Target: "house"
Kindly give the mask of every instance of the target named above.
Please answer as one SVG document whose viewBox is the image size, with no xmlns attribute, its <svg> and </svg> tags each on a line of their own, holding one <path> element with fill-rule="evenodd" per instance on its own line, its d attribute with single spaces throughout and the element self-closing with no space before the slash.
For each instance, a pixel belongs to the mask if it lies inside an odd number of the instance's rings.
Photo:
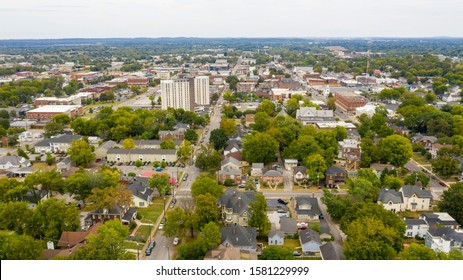
<svg viewBox="0 0 463 280">
<path fill-rule="evenodd" d="M 382 204 L 385 209 L 394 212 L 400 212 L 404 210 L 404 200 L 402 192 L 398 192 L 392 189 L 384 188 L 380 190 L 380 191 L 377 202 L 378 204 Z"/>
<path fill-rule="evenodd" d="M 432 144 L 436 143 L 437 139 L 435 136 L 433 136 L 423 135 L 419 133 L 417 134 L 411 138 L 411 142 L 414 143 L 421 143 L 426 150 L 430 150 L 432 146 Z"/>
<path fill-rule="evenodd" d="M 452 145 L 448 144 L 443 144 L 434 143 L 430 145 L 432 146 L 431 147 L 430 151 L 429 151 L 433 159 L 434 159 L 438 156 L 438 152 L 443 148 L 447 148 L 451 149 L 452 147 Z"/>
<path fill-rule="evenodd" d="M 298 160 L 296 159 L 285 159 L 284 161 L 284 165 L 286 170 L 291 171 L 298 165 Z"/>
<path fill-rule="evenodd" d="M 324 260 L 340 260 L 344 259 L 344 256 L 342 252 L 342 246 L 335 242 L 331 241 L 320 246 L 320 255 L 323 261 Z"/>
<path fill-rule="evenodd" d="M 460 228 L 460 226 L 456 220 L 447 213 L 445 212 L 436 212 L 432 213 L 429 213 L 421 214 L 419 218 L 425 220 L 428 225 L 430 228 L 443 227 L 458 229 Z"/>
<path fill-rule="evenodd" d="M 297 233 L 298 229 L 297 228 L 297 223 L 293 218 L 285 217 L 281 217 L 279 223 L 279 228 L 285 235 L 285 236 L 298 234 Z"/>
<path fill-rule="evenodd" d="M 234 144 L 229 144 L 224 150 L 223 154 L 226 156 L 226 155 L 231 153 L 240 152 L 241 150 L 241 148 L 237 145 L 239 144 L 232 143 Z"/>
<path fill-rule="evenodd" d="M 426 237 L 426 233 L 429 229 L 429 226 L 424 219 L 409 219 L 405 218 L 404 220 L 406 225 L 406 229 L 405 236 L 410 238 L 418 236 L 422 238 Z"/>
<path fill-rule="evenodd" d="M 252 212 L 250 208 L 250 202 L 254 202 L 256 192 L 252 191 L 248 191 L 240 192 L 233 188 L 227 188 L 224 194 L 220 196 L 218 203 L 221 212 L 222 218 L 226 224 L 237 224 L 243 226 L 248 226 L 248 219 L 252 216 Z"/>
<path fill-rule="evenodd" d="M 378 179 L 380 178 L 382 172 L 386 169 L 389 171 L 391 171 L 395 170 L 395 168 L 394 166 L 390 164 L 372 163 L 371 165 L 370 163 L 370 168 L 372 168 L 374 173 L 375 173 Z"/>
<path fill-rule="evenodd" d="M 346 170 L 340 167 L 334 166 L 330 166 L 332 167 L 328 167 L 325 173 L 325 185 L 329 187 L 333 187 L 339 184 L 340 183 L 345 183 L 347 177 L 347 173 Z"/>
<path fill-rule="evenodd" d="M 79 135 L 65 134 L 52 138 L 48 138 L 38 142 L 34 147 L 35 153 L 39 154 L 44 153 L 66 153 L 69 148 L 72 141 L 77 140 L 82 138 L 83 137 Z"/>
<path fill-rule="evenodd" d="M 319 234 L 311 229 L 307 229 L 303 230 L 299 230 L 299 238 L 301 246 L 301 248 L 305 256 L 320 256 L 320 247 L 322 244 Z"/>
<path fill-rule="evenodd" d="M 63 173 L 67 171 L 71 168 L 71 158 L 68 156 L 64 158 L 64 159 L 57 163 L 56 168 L 60 173 Z"/>
<path fill-rule="evenodd" d="M 97 233 L 97 229 L 104 224 L 100 223 L 96 223 L 88 228 L 88 230 L 84 231 L 78 231 L 74 232 L 70 231 L 63 231 L 57 244 L 57 247 L 65 249 L 69 249 L 79 244 L 86 244 L 86 237 L 92 234 L 94 235 Z"/>
<path fill-rule="evenodd" d="M 403 193 L 405 207 L 404 205 L 404 210 L 417 211 L 426 211 L 431 210 L 431 205 L 432 195 L 430 190 L 425 190 L 417 186 L 413 186 L 407 185 L 402 187 L 399 191 Z"/>
<path fill-rule="evenodd" d="M 233 246 L 233 247 L 252 252 L 255 252 L 257 249 L 257 240 L 256 242 L 257 234 L 257 228 L 253 227 L 245 227 L 235 224 L 229 224 L 229 225 L 220 229 L 221 235 L 221 244 L 226 247 Z"/>
<path fill-rule="evenodd" d="M 320 238 L 323 240 L 327 239 L 331 239 L 332 237 L 332 235 L 329 227 L 328 224 L 325 219 L 320 219 L 319 221 L 320 229 Z"/>
<path fill-rule="evenodd" d="M 270 230 L 268 236 L 268 244 L 271 245 L 283 245 L 284 243 L 285 235 L 283 231 L 279 230 Z"/>
<path fill-rule="evenodd" d="M 301 121 L 303 125 L 314 124 L 318 122 L 334 122 L 335 120 L 333 110 L 319 110 L 318 111 L 316 107 L 302 107 L 296 111 L 296 119 L 300 120 Z"/>
<path fill-rule="evenodd" d="M 110 140 L 103 143 L 98 147 L 95 150 L 95 157 L 98 159 L 105 159 L 107 155 L 107 152 L 111 149 L 116 145 L 116 142 L 111 140 Z"/>
<path fill-rule="evenodd" d="M 178 159 L 177 154 L 177 150 L 175 149 L 122 149 L 112 148 L 107 151 L 107 162 L 120 162 L 125 163 L 139 160 L 149 162 L 153 162 L 157 161 L 162 162 L 176 162 Z"/>
<path fill-rule="evenodd" d="M 5 170 L 13 168 L 29 167 L 31 165 L 30 161 L 21 156 L 3 156 L 1 157 L 0 158 L 0 170 Z"/>
<path fill-rule="evenodd" d="M 262 182 L 271 186 L 277 186 L 284 183 L 283 178 L 283 176 L 281 172 L 277 170 L 269 169 L 264 168 L 262 178 L 261 176 L 261 180 Z"/>
<path fill-rule="evenodd" d="M 233 184 L 240 184 L 242 180 L 241 174 L 241 170 L 242 166 L 241 162 L 236 159 L 232 157 L 228 157 L 221 162 L 221 169 L 218 173 L 219 180 L 222 184 L 227 180 L 229 180 L 233 182 Z"/>
<path fill-rule="evenodd" d="M 159 140 L 155 139 L 149 140 L 143 139 L 139 139 L 137 140 L 133 140 L 134 146 L 134 148 L 145 149 L 161 149 L 161 143 L 165 140 Z M 183 142 L 183 140 L 172 140 L 174 143 L 176 150 Z M 121 140 L 118 144 L 118 146 L 123 147 L 124 140 Z"/>
<path fill-rule="evenodd" d="M 305 183 L 305 182 L 308 178 L 307 179 L 306 168 L 305 166 L 296 166 L 293 170 L 293 181 L 297 183 Z"/>
<path fill-rule="evenodd" d="M 459 229 L 458 230 L 444 227 L 445 228 L 430 228 L 427 232 L 425 238 L 425 245 L 435 251 L 440 252 L 448 253 L 452 250 L 456 250 L 463 251 L 463 230 Z"/>
<path fill-rule="evenodd" d="M 347 159 L 349 155 L 350 156 L 354 156 L 358 158 L 360 158 L 361 154 L 360 141 L 359 141 L 355 139 L 344 139 L 343 141 L 339 141 L 338 144 L 338 152 L 339 150 L 338 158 L 345 159 Z"/>
<path fill-rule="evenodd" d="M 149 206 L 152 202 L 154 194 L 154 191 L 148 187 L 146 183 L 144 185 L 143 181 L 137 180 L 138 181 L 134 181 L 127 186 L 127 189 L 132 192 L 132 206 L 145 208 Z"/>
<path fill-rule="evenodd" d="M 252 163 L 251 167 L 251 171 L 250 175 L 253 177 L 261 177 L 263 175 L 263 171 L 264 165 L 263 163 Z"/>
<path fill-rule="evenodd" d="M 295 199 L 295 204 L 294 208 L 296 215 L 296 220 L 299 221 L 308 221 L 306 220 L 318 221 L 321 211 L 320 211 L 317 198 L 313 197 L 305 196 L 297 196 Z"/>
<path fill-rule="evenodd" d="M 207 252 L 204 258 L 204 260 L 257 260 L 257 253 L 255 252 L 251 252 L 242 250 L 238 248 L 236 248 L 232 246 L 228 246 L 228 247 L 220 244 L 218 247 L 211 250 Z"/>
<path fill-rule="evenodd" d="M 184 140 L 185 128 L 180 128 L 174 131 L 160 131 L 158 132 L 160 141 L 161 140 Z"/>
<path fill-rule="evenodd" d="M 111 209 L 99 209 L 89 212 L 85 220 L 85 225 L 89 226 L 94 225 L 99 222 L 103 223 L 109 220 L 120 220 L 124 224 L 128 224 L 135 219 L 137 213 L 137 209 L 133 208 L 117 205 Z"/>
</svg>

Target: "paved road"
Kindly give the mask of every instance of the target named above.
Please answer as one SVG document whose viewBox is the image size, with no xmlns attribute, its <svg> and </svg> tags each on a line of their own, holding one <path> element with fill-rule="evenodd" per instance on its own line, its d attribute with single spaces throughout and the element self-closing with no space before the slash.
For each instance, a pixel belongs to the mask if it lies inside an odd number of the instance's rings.
<svg viewBox="0 0 463 280">
<path fill-rule="evenodd" d="M 120 104 L 116 105 L 112 107 L 114 111 L 121 107 L 127 106 L 128 107 L 140 107 L 151 106 L 151 101 L 149 100 L 149 96 L 154 95 L 156 91 L 161 87 L 159 85 L 155 87 L 149 87 L 147 91 L 147 92 L 141 94 L 137 96 L 127 100 L 124 102 Z M 155 101 L 157 101 L 157 98 L 155 98 Z M 147 100 L 149 101 L 147 103 L 146 99 Z"/>
<path fill-rule="evenodd" d="M 441 197 L 442 193 L 448 188 L 440 185 L 440 181 L 437 176 L 433 173 L 426 167 L 421 165 L 417 162 L 413 160 L 411 160 L 404 166 L 408 169 L 413 172 L 415 171 L 420 172 L 424 170 L 426 170 L 425 174 L 430 178 L 430 181 L 428 186 L 433 196 L 433 199 L 438 200 L 440 200 L 440 195 Z M 433 175 L 436 179 L 432 179 Z"/>
</svg>

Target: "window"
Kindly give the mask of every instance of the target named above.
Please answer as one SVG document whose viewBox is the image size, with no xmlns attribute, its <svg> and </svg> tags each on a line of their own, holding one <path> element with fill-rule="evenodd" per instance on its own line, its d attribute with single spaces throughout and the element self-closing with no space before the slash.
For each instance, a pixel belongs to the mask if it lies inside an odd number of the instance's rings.
<svg viewBox="0 0 463 280">
<path fill-rule="evenodd" d="M 146 206 L 145 205 L 145 203 L 143 202 L 139 202 L 139 206 L 142 207 Z"/>
</svg>

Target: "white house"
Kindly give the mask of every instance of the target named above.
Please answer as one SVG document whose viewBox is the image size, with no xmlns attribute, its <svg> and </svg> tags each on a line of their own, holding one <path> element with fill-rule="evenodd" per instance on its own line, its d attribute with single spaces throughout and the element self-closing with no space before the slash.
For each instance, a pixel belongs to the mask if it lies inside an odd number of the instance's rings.
<svg viewBox="0 0 463 280">
<path fill-rule="evenodd" d="M 302 250 L 305 256 L 319 256 L 320 254 L 320 247 L 322 244 L 320 237 L 318 233 L 310 229 L 307 229 L 299 231 L 299 238 Z"/>
<path fill-rule="evenodd" d="M 268 244 L 271 245 L 282 245 L 284 244 L 284 240 L 285 234 L 283 231 L 275 230 L 271 230 L 268 235 Z"/>
<path fill-rule="evenodd" d="M 431 210 L 431 205 L 432 195 L 430 190 L 424 190 L 420 188 L 422 187 L 414 186 L 407 185 L 402 187 L 399 191 L 403 194 L 404 202 L 404 209 L 412 211 L 427 211 Z"/>
<path fill-rule="evenodd" d="M 406 225 L 406 229 L 405 236 L 410 238 L 413 237 L 418 236 L 422 238 L 426 236 L 427 231 L 429 230 L 429 226 L 424 219 L 404 219 Z"/>
<path fill-rule="evenodd" d="M 425 238 L 425 245 L 435 251 L 438 251 L 448 253 L 452 250 L 463 250 L 463 230 L 459 229 L 456 230 L 451 228 L 432 228 L 427 231 Z"/>
<path fill-rule="evenodd" d="M 298 165 L 298 160 L 296 159 L 285 159 L 284 164 L 286 170 L 291 171 Z"/>
<path fill-rule="evenodd" d="M 4 156 L 0 157 L 0 170 L 4 170 L 12 168 L 28 167 L 32 165 L 31 164 L 30 161 L 20 156 Z"/>
<path fill-rule="evenodd" d="M 402 193 L 403 192 L 398 192 L 392 189 L 384 188 L 380 190 L 379 196 L 377 202 L 378 204 L 382 204 L 385 209 L 394 212 L 399 212 L 403 211 L 404 203 L 404 199 Z"/>
</svg>

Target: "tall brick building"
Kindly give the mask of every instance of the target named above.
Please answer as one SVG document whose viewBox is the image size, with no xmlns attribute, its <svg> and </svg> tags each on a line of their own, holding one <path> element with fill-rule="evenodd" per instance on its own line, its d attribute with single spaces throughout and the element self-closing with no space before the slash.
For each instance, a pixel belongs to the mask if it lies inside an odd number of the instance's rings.
<svg viewBox="0 0 463 280">
<path fill-rule="evenodd" d="M 354 93 L 336 93 L 335 95 L 336 105 L 344 111 L 351 112 L 355 112 L 356 108 L 365 106 L 368 101 L 367 99 Z"/>
</svg>

